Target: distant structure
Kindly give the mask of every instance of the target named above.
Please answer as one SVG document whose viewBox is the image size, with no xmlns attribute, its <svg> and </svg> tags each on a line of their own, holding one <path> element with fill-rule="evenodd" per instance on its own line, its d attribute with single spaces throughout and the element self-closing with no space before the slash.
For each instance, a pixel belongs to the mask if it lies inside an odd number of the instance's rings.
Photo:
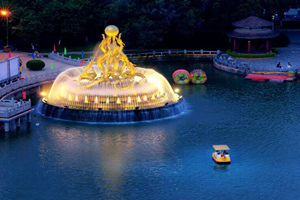
<svg viewBox="0 0 300 200">
<path fill-rule="evenodd" d="M 290 9 L 286 12 L 284 12 L 284 19 L 296 20 L 300 20 L 300 8 L 294 9 L 292 8 Z"/>
<path fill-rule="evenodd" d="M 284 13 L 284 17 L 280 22 L 280 24 L 281 28 L 286 29 L 299 29 L 300 27 L 300 8 L 292 8 L 285 12 Z"/>
<path fill-rule="evenodd" d="M 233 52 L 238 53 L 246 53 L 250 54 L 252 53 L 256 54 L 263 53 L 270 53 L 272 50 L 272 39 L 280 35 L 281 34 L 269 28 L 273 26 L 273 23 L 269 21 L 253 16 L 251 16 L 244 19 L 231 23 L 237 28 L 232 31 L 227 33 L 228 37 L 232 38 Z"/>
</svg>

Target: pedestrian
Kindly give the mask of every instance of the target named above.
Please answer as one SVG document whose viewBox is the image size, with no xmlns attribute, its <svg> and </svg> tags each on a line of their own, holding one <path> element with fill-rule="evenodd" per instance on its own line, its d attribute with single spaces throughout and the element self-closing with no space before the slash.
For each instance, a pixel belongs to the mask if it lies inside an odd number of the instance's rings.
<svg viewBox="0 0 300 200">
<path fill-rule="evenodd" d="M 281 68 L 281 62 L 279 62 L 276 67 L 279 68 Z"/>
<path fill-rule="evenodd" d="M 287 66 L 287 70 L 289 70 L 292 66 L 290 62 L 288 62 Z"/>
</svg>

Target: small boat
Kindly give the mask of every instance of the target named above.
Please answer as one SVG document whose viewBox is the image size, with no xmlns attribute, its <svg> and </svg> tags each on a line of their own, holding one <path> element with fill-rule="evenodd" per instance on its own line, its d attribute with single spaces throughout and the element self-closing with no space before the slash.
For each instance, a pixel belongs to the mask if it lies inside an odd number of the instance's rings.
<svg viewBox="0 0 300 200">
<path fill-rule="evenodd" d="M 213 145 L 213 147 L 215 150 L 216 151 L 212 153 L 212 157 L 214 161 L 218 164 L 230 164 L 231 162 L 231 160 L 228 152 L 226 152 L 230 150 L 230 148 L 226 145 Z"/>
</svg>

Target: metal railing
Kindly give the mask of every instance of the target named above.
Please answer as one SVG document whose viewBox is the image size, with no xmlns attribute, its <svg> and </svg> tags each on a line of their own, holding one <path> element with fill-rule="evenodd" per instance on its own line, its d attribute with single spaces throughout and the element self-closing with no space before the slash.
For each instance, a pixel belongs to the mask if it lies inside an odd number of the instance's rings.
<svg viewBox="0 0 300 200">
<path fill-rule="evenodd" d="M 147 51 L 140 53 L 125 53 L 129 59 L 139 58 L 148 57 L 152 57 L 171 56 L 179 55 L 200 56 L 209 56 L 213 57 L 220 52 L 219 50 L 215 51 L 208 50 L 204 50 L 200 49 L 202 50 L 157 50 Z M 72 65 L 79 66 L 82 62 L 85 64 L 89 62 L 95 57 L 91 56 L 90 58 L 85 58 L 83 59 L 79 58 L 75 59 L 70 56 L 68 57 L 64 56 L 64 54 L 60 54 L 59 52 L 55 53 L 53 52 L 48 55 L 48 58 L 64 63 Z M 74 52 L 72 53 L 67 53 L 70 54 L 82 54 L 79 52 Z M 92 54 L 95 52 L 86 52 L 83 54 Z"/>
</svg>

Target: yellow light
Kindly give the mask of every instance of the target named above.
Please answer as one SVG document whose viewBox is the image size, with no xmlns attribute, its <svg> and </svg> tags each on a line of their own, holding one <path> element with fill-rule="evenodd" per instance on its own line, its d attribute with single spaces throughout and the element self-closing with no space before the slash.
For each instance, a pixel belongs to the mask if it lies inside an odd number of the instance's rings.
<svg viewBox="0 0 300 200">
<path fill-rule="evenodd" d="M 178 93 L 180 91 L 177 87 L 174 91 L 176 93 Z"/>
<path fill-rule="evenodd" d="M 45 96 L 47 94 L 45 92 L 41 92 L 40 94 L 41 96 Z"/>
<path fill-rule="evenodd" d="M 6 16 L 8 13 L 6 10 L 1 10 L 1 15 Z"/>
</svg>

